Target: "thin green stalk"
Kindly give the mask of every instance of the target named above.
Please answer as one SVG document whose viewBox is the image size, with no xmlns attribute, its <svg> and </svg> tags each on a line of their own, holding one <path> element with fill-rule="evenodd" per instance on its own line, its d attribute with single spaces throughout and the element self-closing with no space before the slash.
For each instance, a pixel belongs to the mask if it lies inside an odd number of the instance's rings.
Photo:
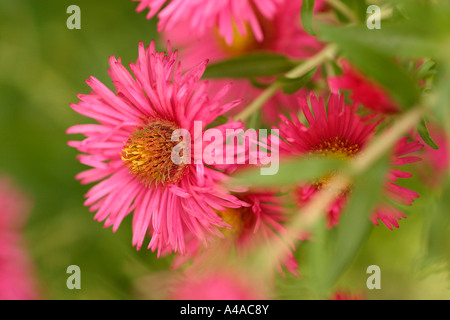
<svg viewBox="0 0 450 320">
<path fill-rule="evenodd" d="M 345 4 L 339 0 L 325 0 L 325 1 L 337 10 L 343 15 L 352 23 L 358 23 L 359 20 L 355 13 Z"/>
<path fill-rule="evenodd" d="M 330 182 L 328 186 L 321 191 L 310 201 L 287 227 L 286 233 L 281 235 L 283 241 L 269 244 L 257 253 L 255 262 L 258 264 L 258 269 L 264 273 L 271 273 L 276 266 L 288 253 L 289 246 L 285 244 L 297 244 L 300 232 L 309 229 L 319 221 L 326 209 L 332 204 L 335 199 L 337 194 L 344 190 L 355 176 L 361 175 L 365 172 L 382 156 L 391 148 L 395 145 L 399 138 L 420 120 L 424 113 L 423 107 L 415 107 L 400 117 L 392 127 L 381 134 L 362 152 L 351 161 L 348 172 L 342 173 L 335 176 Z M 271 259 L 269 262 L 266 256 L 268 249 L 271 254 Z"/>
<path fill-rule="evenodd" d="M 330 44 L 321 51 L 314 56 L 308 59 L 285 74 L 286 78 L 297 78 L 302 76 L 312 69 L 318 66 L 332 56 L 333 56 L 337 49 L 337 46 L 334 44 Z M 264 104 L 281 88 L 280 82 L 275 82 L 267 88 L 251 103 L 240 113 L 234 119 L 244 121 L 248 119 L 253 113 L 261 109 Z"/>
</svg>

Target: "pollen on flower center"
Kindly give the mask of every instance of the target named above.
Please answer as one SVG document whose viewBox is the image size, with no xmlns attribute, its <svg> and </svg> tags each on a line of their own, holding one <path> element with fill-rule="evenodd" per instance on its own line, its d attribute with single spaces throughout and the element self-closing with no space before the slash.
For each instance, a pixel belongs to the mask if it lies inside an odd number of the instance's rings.
<svg viewBox="0 0 450 320">
<path fill-rule="evenodd" d="M 179 165 L 173 162 L 171 157 L 173 149 L 180 141 L 172 141 L 172 132 L 179 128 L 169 121 L 157 120 L 148 123 L 148 124 L 136 129 L 125 144 L 121 154 L 122 160 L 129 169 L 131 173 L 137 176 L 144 184 L 148 186 L 153 183 L 164 185 L 170 183 L 176 183 L 180 181 L 184 174 L 186 166 L 182 164 Z"/>
<path fill-rule="evenodd" d="M 241 34 L 236 26 L 235 22 L 233 22 L 233 42 L 230 46 L 223 38 L 219 33 L 219 29 L 215 28 L 215 35 L 220 45 L 226 52 L 230 57 L 235 57 L 243 55 L 247 53 L 254 52 L 260 50 L 268 49 L 268 48 L 274 39 L 275 36 L 273 28 L 273 23 L 265 17 L 255 8 L 255 12 L 263 34 L 265 38 L 261 41 L 258 41 L 249 23 L 245 23 L 245 33 Z"/>
<path fill-rule="evenodd" d="M 221 230 L 224 235 L 228 237 L 235 237 L 240 235 L 245 229 L 250 227 L 253 221 L 253 216 L 250 208 L 240 207 L 242 208 L 228 208 L 224 211 L 215 211 L 221 219 L 232 227 L 232 229 L 222 228 Z"/>
<path fill-rule="evenodd" d="M 330 157 L 334 157 L 342 159 L 347 159 L 353 156 L 359 151 L 360 147 L 358 144 L 350 142 L 348 139 L 343 139 L 338 137 L 334 137 L 323 141 L 318 145 L 313 148 L 309 153 L 316 155 Z"/>
<path fill-rule="evenodd" d="M 331 157 L 339 159 L 348 159 L 352 157 L 360 150 L 360 146 L 358 144 L 350 142 L 348 139 L 343 139 L 338 137 L 334 137 L 323 141 L 318 145 L 313 148 L 310 152 L 311 155 L 316 155 L 320 156 Z M 331 179 L 335 174 L 331 172 L 327 174 L 314 181 L 313 185 L 317 187 L 317 189 L 321 189 L 326 186 Z M 350 191 L 350 188 L 348 188 L 342 193 L 346 193 Z"/>
</svg>

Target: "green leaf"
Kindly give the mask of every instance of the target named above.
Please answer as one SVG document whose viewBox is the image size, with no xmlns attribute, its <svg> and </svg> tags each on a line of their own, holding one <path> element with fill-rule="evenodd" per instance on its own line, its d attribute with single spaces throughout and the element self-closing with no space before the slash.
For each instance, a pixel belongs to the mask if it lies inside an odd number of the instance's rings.
<svg viewBox="0 0 450 320">
<path fill-rule="evenodd" d="M 304 86 L 309 83 L 309 82 L 316 72 L 317 68 L 314 68 L 301 77 L 295 78 L 287 78 L 286 76 L 282 75 L 278 76 L 277 82 L 281 84 L 283 92 L 286 94 L 293 94 L 297 92 Z"/>
<path fill-rule="evenodd" d="M 335 26 L 331 27 L 319 28 L 319 37 L 324 40 L 329 41 L 334 41 L 338 42 L 347 40 L 347 39 L 365 46 L 376 52 L 393 57 L 400 56 L 414 58 L 420 58 L 424 56 L 436 56 L 438 43 L 421 32 L 415 33 L 411 30 L 409 25 L 400 24 L 400 25 L 387 22 L 382 22 L 382 28 L 373 30 L 369 29 L 364 25 L 348 26 L 337 28 Z M 333 39 L 336 35 L 337 39 Z"/>
<path fill-rule="evenodd" d="M 307 33 L 308 33 L 313 36 L 316 36 L 313 26 L 313 12 L 315 1 L 316 0 L 304 0 L 302 4 L 301 13 L 301 19 L 303 27 Z"/>
<path fill-rule="evenodd" d="M 420 136 L 425 143 L 432 148 L 436 150 L 440 148 L 439 147 L 434 141 L 431 137 L 428 130 L 425 120 L 422 120 L 418 125 L 418 132 Z"/>
<path fill-rule="evenodd" d="M 256 77 L 250 77 L 249 79 L 252 85 L 256 88 L 261 89 L 265 89 L 271 85 L 269 84 L 262 83 L 256 79 L 254 78 Z"/>
<path fill-rule="evenodd" d="M 361 21 L 364 21 L 366 17 L 366 12 L 368 5 L 366 5 L 366 1 L 364 0 L 339 0 L 342 4 L 346 5 L 350 10 L 354 12 L 356 18 Z M 349 19 L 345 16 L 338 10 L 334 9 L 336 13 L 339 20 L 340 21 L 345 23 L 349 22 Z"/>
<path fill-rule="evenodd" d="M 428 230 L 426 238 L 426 244 L 427 250 L 425 254 L 426 258 L 429 260 L 443 259 L 450 268 L 450 239 L 448 235 L 450 231 L 450 216 L 448 213 L 448 209 L 450 205 L 450 197 L 446 196 L 450 193 L 450 180 L 447 180 L 446 185 L 440 190 L 440 194 L 436 196 L 431 203 L 431 206 L 428 219 L 431 220 L 427 226 Z"/>
<path fill-rule="evenodd" d="M 450 112 L 449 108 L 450 104 L 450 82 L 448 78 L 450 67 L 441 64 L 441 67 L 438 71 L 436 78 L 435 95 L 434 97 L 430 97 L 429 104 L 431 105 L 435 120 L 444 128 L 448 127 L 448 124 L 450 120 Z"/>
<path fill-rule="evenodd" d="M 436 68 L 436 63 L 432 60 L 427 60 L 418 68 L 417 69 L 415 75 L 415 79 L 417 82 L 426 78 L 436 73 L 435 66 Z"/>
<path fill-rule="evenodd" d="M 250 169 L 240 171 L 234 176 L 237 180 L 237 184 L 242 184 L 263 187 L 284 186 L 296 184 L 306 181 L 311 181 L 332 171 L 343 169 L 346 163 L 342 160 L 334 159 L 311 157 L 301 157 L 303 158 L 291 159 L 279 162 L 278 172 L 274 175 L 261 175 L 260 168 L 255 166 Z"/>
<path fill-rule="evenodd" d="M 388 157 L 384 156 L 360 177 L 357 178 L 352 186 L 351 197 L 344 213 L 341 218 L 339 226 L 336 227 L 336 237 L 333 242 L 334 244 L 333 253 L 330 261 L 334 262 L 330 266 L 330 270 L 327 274 L 327 282 L 329 287 L 332 287 L 355 257 L 367 238 L 373 226 L 370 216 L 382 197 L 382 192 L 388 166 Z"/>
<path fill-rule="evenodd" d="M 362 40 L 361 33 L 366 35 L 367 31 L 362 30 L 360 26 L 354 27 L 345 27 L 337 28 L 333 26 L 324 26 L 320 27 L 320 35 L 323 40 L 334 42 L 338 44 L 344 56 L 366 76 L 373 79 L 386 89 L 397 102 L 407 108 L 412 106 L 419 100 L 419 93 L 411 78 L 407 74 L 398 64 L 394 62 L 394 58 L 389 57 L 378 48 L 375 48 L 373 44 L 368 44 L 366 40 Z M 376 33 L 380 30 L 371 30 L 372 33 Z"/>
<path fill-rule="evenodd" d="M 233 58 L 208 65 L 203 76 L 205 78 L 243 78 L 260 77 L 277 75 L 288 71 L 293 68 L 296 64 L 283 55 L 271 53 L 253 53 L 248 55 Z"/>
</svg>

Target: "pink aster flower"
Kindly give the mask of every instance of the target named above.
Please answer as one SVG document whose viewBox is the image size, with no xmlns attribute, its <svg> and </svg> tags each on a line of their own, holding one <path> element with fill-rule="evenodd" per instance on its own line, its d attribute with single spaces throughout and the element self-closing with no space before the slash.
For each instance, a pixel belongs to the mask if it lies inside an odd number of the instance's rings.
<svg viewBox="0 0 450 320">
<path fill-rule="evenodd" d="M 247 277 L 232 271 L 225 271 L 219 270 L 217 271 L 211 271 L 199 274 L 190 274 L 186 276 L 186 278 L 177 283 L 173 286 L 170 299 L 173 300 L 258 300 L 267 299 L 266 295 L 263 292 L 256 284 L 250 282 Z"/>
<path fill-rule="evenodd" d="M 164 40 L 169 40 L 180 49 L 180 54 L 186 66 L 192 66 L 205 59 L 209 59 L 211 63 L 251 53 L 268 52 L 282 54 L 295 59 L 305 59 L 312 56 L 323 48 L 323 44 L 304 30 L 300 19 L 301 1 L 285 1 L 279 5 L 270 20 L 260 13 L 257 17 L 264 37 L 260 40 L 249 26 L 244 35 L 236 32 L 232 43 L 226 42 L 220 34 L 213 28 L 209 29 L 200 36 L 192 36 L 188 28 L 191 22 L 190 16 L 186 15 L 184 21 L 180 21 L 177 26 L 167 31 L 163 35 Z M 287 95 L 279 92 L 265 104 L 263 113 L 265 121 L 274 120 L 280 111 L 292 110 L 292 106 L 296 106 L 296 98 L 291 95 Z M 229 100 L 238 97 L 243 100 L 242 106 L 246 105 L 255 99 L 262 91 L 246 79 L 233 79 L 234 84 L 228 95 Z M 210 92 L 218 92 L 229 79 L 213 79 L 211 83 Z M 323 7 L 323 1 L 316 1 L 316 9 L 320 11 Z M 261 82 L 270 82 L 274 79 L 257 79 Z M 235 108 L 232 112 L 239 112 L 239 108 Z"/>
<path fill-rule="evenodd" d="M 247 25 L 258 40 L 263 41 L 264 35 L 259 18 L 258 20 L 259 15 L 267 19 L 272 19 L 278 7 L 287 0 L 260 0 L 256 1 L 248 0 L 211 0 L 207 1 L 201 0 L 174 0 L 170 1 L 166 0 L 132 0 L 141 2 L 137 8 L 138 13 L 148 8 L 147 20 L 154 16 L 159 12 L 158 17 L 159 18 L 158 29 L 159 33 L 163 30 L 168 31 L 179 25 L 181 21 L 189 20 L 185 27 L 192 33 L 198 35 L 202 35 L 211 30 L 217 29 L 219 34 L 223 37 L 228 44 L 232 44 L 236 31 L 243 36 L 248 32 Z M 160 10 L 166 2 L 168 4 L 160 11 Z"/>
<path fill-rule="evenodd" d="M 3 176 L 0 179 L 0 300 L 32 300 L 38 298 L 35 281 L 32 272 L 32 264 L 26 252 L 23 248 L 23 240 L 21 234 L 22 228 L 30 209 L 30 201 L 26 195 L 21 191 L 9 177 Z"/>
<path fill-rule="evenodd" d="M 194 259 L 199 262 L 209 259 L 211 250 L 215 251 L 218 246 L 223 254 L 228 249 L 242 256 L 259 246 L 275 241 L 282 241 L 278 236 L 285 232 L 285 228 L 282 223 L 288 219 L 280 197 L 275 195 L 275 193 L 270 191 L 259 191 L 253 190 L 236 195 L 239 199 L 251 205 L 249 207 L 229 208 L 223 211 L 217 211 L 218 216 L 231 227 L 229 228 L 222 228 L 221 231 L 225 237 L 208 248 L 204 248 L 200 242 L 194 237 L 188 242 L 186 255 L 176 257 L 173 267 L 176 268 L 188 261 Z M 287 257 L 277 265 L 278 270 L 281 274 L 285 268 L 294 275 L 298 276 L 298 264 L 292 252 L 296 248 L 292 245 Z"/>
<path fill-rule="evenodd" d="M 146 49 L 141 42 L 136 64 L 129 64 L 134 78 L 118 59 L 111 56 L 109 73 L 115 87 L 115 94 L 93 76 L 86 83 L 94 90 L 88 95 L 79 95 L 80 103 L 71 105 L 73 109 L 83 115 L 97 120 L 98 124 L 75 125 L 67 130 L 68 134 L 83 133 L 87 138 L 82 141 L 70 141 L 69 145 L 84 153 L 78 157 L 79 161 L 93 168 L 76 175 L 84 183 L 99 182 L 87 193 L 85 205 L 90 206 L 92 211 L 96 211 L 95 220 L 104 221 L 104 227 L 112 226 L 115 233 L 125 216 L 133 212 L 133 245 L 140 249 L 147 234 L 152 234 L 148 248 L 154 250 L 168 249 L 183 253 L 185 249 L 184 235 L 189 232 L 202 241 L 206 241 L 209 236 L 221 234 L 216 227 L 227 227 L 214 210 L 224 211 L 226 207 L 239 207 L 244 204 L 217 183 L 227 178 L 225 174 L 207 166 L 202 162 L 194 163 L 193 155 L 182 155 L 189 160 L 177 164 L 171 160 L 172 151 L 179 142 L 170 140 L 175 129 L 186 129 L 191 135 L 193 144 L 195 139 L 195 121 L 201 121 L 202 130 L 219 116 L 237 105 L 239 101 L 221 105 L 220 101 L 228 89 L 228 85 L 212 99 L 206 93 L 208 83 L 199 81 L 206 67 L 206 61 L 182 75 L 181 66 L 177 61 L 177 52 L 168 47 L 168 52 L 156 52 L 154 42 Z M 240 128 L 242 123 L 230 122 L 215 128 L 225 134 L 226 129 Z"/>
<path fill-rule="evenodd" d="M 281 135 L 285 140 L 280 146 L 280 154 L 298 156 L 304 156 L 313 155 L 349 159 L 362 150 L 370 140 L 375 132 L 378 122 L 369 122 L 356 114 L 356 108 L 345 104 L 343 95 L 339 97 L 333 93 L 330 97 L 327 109 L 322 98 L 318 99 L 311 92 L 311 99 L 312 113 L 305 97 L 299 99 L 301 109 L 309 125 L 307 126 L 300 121 L 295 114 L 291 114 L 291 120 L 281 115 L 282 121 L 279 125 Z M 385 196 L 398 203 L 411 206 L 415 198 L 420 197 L 417 193 L 395 183 L 400 178 L 408 178 L 413 175 L 392 167 L 387 177 L 384 190 Z M 406 155 L 421 149 L 423 145 L 416 141 L 409 142 L 406 136 L 397 143 L 392 159 L 392 166 L 398 166 L 419 161 L 420 158 Z M 403 213 L 387 201 L 379 205 L 373 214 L 371 219 L 376 225 L 380 219 L 389 229 L 399 226 L 397 220 L 406 217 Z M 327 184 L 332 174 L 319 178 L 314 182 L 300 186 L 297 191 L 298 204 L 302 206 L 307 202 L 322 188 Z M 327 209 L 327 224 L 330 228 L 338 224 L 350 190 L 336 196 L 334 203 Z"/>
<path fill-rule="evenodd" d="M 370 79 L 361 73 L 346 60 L 342 60 L 341 64 L 343 68 L 343 74 L 337 77 L 329 78 L 328 82 L 333 92 L 337 93 L 340 90 L 350 90 L 351 92 L 350 98 L 352 99 L 355 104 L 361 104 L 370 109 L 376 112 L 386 114 L 390 114 L 398 112 L 400 110 L 400 106 L 389 95 L 387 91 L 372 79 Z"/>
</svg>

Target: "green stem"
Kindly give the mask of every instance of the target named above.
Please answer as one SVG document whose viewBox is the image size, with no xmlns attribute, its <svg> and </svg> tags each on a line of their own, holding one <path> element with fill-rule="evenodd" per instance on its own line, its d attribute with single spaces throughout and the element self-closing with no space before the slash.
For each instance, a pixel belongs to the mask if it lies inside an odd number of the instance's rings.
<svg viewBox="0 0 450 320">
<path fill-rule="evenodd" d="M 345 4 L 339 0 L 325 0 L 325 1 L 337 10 L 343 15 L 352 23 L 358 23 L 358 18 L 352 10 Z"/>
<path fill-rule="evenodd" d="M 370 144 L 366 148 L 364 152 L 362 152 L 350 162 L 349 171 L 337 175 L 330 181 L 328 186 L 321 191 L 310 201 L 287 227 L 286 233 L 281 235 L 283 241 L 269 244 L 256 254 L 256 261 L 259 265 L 259 269 L 265 272 L 271 272 L 279 261 L 282 261 L 285 256 L 287 256 L 289 248 L 286 244 L 296 244 L 300 232 L 309 229 L 319 221 L 325 211 L 333 202 L 338 194 L 348 186 L 354 176 L 361 175 L 365 172 L 382 156 L 391 148 L 395 145 L 399 138 L 420 120 L 424 113 L 423 107 L 416 107 L 404 114 L 403 114 L 393 126 L 381 134 Z M 263 253 L 267 254 L 267 250 L 270 250 L 272 259 L 268 262 Z"/>
<path fill-rule="evenodd" d="M 305 61 L 288 72 L 284 75 L 288 78 L 297 78 L 302 76 L 315 67 L 319 65 L 335 54 L 337 47 L 335 44 L 330 44 L 321 51 L 314 56 Z M 280 83 L 275 82 L 267 88 L 250 104 L 240 113 L 234 119 L 244 121 L 248 119 L 253 113 L 261 109 L 264 104 L 278 91 L 281 87 Z"/>
</svg>

